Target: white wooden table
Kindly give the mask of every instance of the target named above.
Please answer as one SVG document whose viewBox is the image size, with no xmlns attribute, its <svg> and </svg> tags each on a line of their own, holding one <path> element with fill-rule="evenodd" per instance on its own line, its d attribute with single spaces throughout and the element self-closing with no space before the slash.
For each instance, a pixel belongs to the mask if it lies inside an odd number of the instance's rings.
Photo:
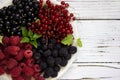
<svg viewBox="0 0 120 80">
<path fill-rule="evenodd" d="M 120 80 L 120 0 L 63 0 L 69 3 L 71 7 L 75 8 L 75 15 L 77 18 L 77 25 L 79 33 L 79 37 L 81 38 L 83 43 L 83 47 L 78 50 L 78 55 L 75 61 L 69 69 L 60 79 L 64 79 L 65 80 L 69 79 L 73 80 L 77 79 L 78 80 Z M 1 5 L 3 2 L 0 1 Z M 5 0 L 1 0 L 3 1 Z M 59 1 L 61 0 L 57 0 Z"/>
<path fill-rule="evenodd" d="M 70 68 L 60 79 L 69 79 L 76 80 L 74 79 L 83 80 L 120 80 L 120 0 L 63 0 L 69 3 L 72 8 L 73 6 L 76 10 L 75 12 L 77 19 L 77 25 L 79 32 L 79 36 L 82 40 L 83 44 L 83 47 L 82 48 L 78 50 L 78 56 L 76 60 L 72 65 Z M 57 0 L 59 1 L 61 0 Z"/>
</svg>

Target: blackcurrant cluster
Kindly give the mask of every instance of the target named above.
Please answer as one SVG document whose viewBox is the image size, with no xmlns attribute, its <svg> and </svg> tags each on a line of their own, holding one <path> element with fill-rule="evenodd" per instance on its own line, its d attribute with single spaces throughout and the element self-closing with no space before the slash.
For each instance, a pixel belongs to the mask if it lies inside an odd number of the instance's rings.
<svg viewBox="0 0 120 80">
<path fill-rule="evenodd" d="M 39 45 L 37 49 L 33 49 L 33 55 L 34 53 L 33 57 L 35 60 L 36 64 L 39 64 L 42 70 L 43 75 L 44 74 L 43 76 L 46 78 L 52 77 L 56 77 L 57 76 L 61 66 L 62 67 L 63 67 L 67 65 L 69 59 L 71 58 L 72 54 L 76 53 L 77 49 L 76 47 L 72 46 L 66 46 L 60 43 L 57 43 L 56 39 L 53 38 L 48 40 L 49 39 L 41 38 L 39 39 L 38 40 Z"/>
<path fill-rule="evenodd" d="M 36 0 L 13 0 L 12 3 L 12 5 L 7 6 L 9 7 L 4 7 L 1 9 L 0 10 L 0 35 L 7 36 L 15 35 L 19 35 L 20 37 L 21 33 L 21 27 L 24 26 L 26 27 L 27 26 L 31 24 L 32 21 L 33 23 L 33 20 L 37 18 L 39 9 L 39 2 Z"/>
</svg>

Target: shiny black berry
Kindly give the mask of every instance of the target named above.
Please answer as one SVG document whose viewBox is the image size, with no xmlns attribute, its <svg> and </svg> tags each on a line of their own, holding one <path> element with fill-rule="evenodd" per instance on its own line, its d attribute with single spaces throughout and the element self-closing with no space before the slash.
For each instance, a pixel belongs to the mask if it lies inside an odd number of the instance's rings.
<svg viewBox="0 0 120 80">
<path fill-rule="evenodd" d="M 52 76 L 54 72 L 53 68 L 50 67 L 45 70 L 45 74 L 49 76 Z"/>
<path fill-rule="evenodd" d="M 54 71 L 52 75 L 50 76 L 54 78 L 55 77 L 57 77 L 58 73 L 59 72 Z"/>
<path fill-rule="evenodd" d="M 61 71 L 60 70 L 60 66 L 54 66 L 54 70 L 57 72 Z"/>
<path fill-rule="evenodd" d="M 43 70 L 47 68 L 47 63 L 42 61 L 40 62 L 40 66 L 42 69 Z"/>
<path fill-rule="evenodd" d="M 55 61 L 53 57 L 49 56 L 47 59 L 48 66 L 52 66 L 50 67 L 54 66 L 54 63 Z"/>
<path fill-rule="evenodd" d="M 68 62 L 67 60 L 63 58 L 60 64 L 62 67 L 66 66 Z"/>
<path fill-rule="evenodd" d="M 51 50 L 47 49 L 49 50 L 47 50 L 43 52 L 43 56 L 47 57 L 51 55 Z"/>
<path fill-rule="evenodd" d="M 58 58 L 55 58 L 55 64 L 58 65 L 62 62 L 62 59 L 60 57 L 56 57 Z"/>
<path fill-rule="evenodd" d="M 53 51 L 52 49 L 52 55 L 53 57 L 57 57 L 58 55 L 58 50 L 54 49 Z"/>
<path fill-rule="evenodd" d="M 70 54 L 75 54 L 77 52 L 77 48 L 74 46 L 70 46 L 68 50 Z"/>
<path fill-rule="evenodd" d="M 68 51 L 67 48 L 61 48 L 59 51 L 59 56 L 67 56 L 68 55 Z"/>
</svg>

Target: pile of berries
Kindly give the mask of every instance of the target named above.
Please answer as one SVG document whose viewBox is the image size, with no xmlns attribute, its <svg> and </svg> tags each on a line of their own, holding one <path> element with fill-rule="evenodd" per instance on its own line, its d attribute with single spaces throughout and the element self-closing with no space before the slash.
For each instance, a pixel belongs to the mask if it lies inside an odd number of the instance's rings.
<svg viewBox="0 0 120 80">
<path fill-rule="evenodd" d="M 3 45 L 1 45 L 0 50 L 0 75 L 6 72 L 6 73 L 11 75 L 13 80 L 31 80 L 31 77 L 33 77 L 37 80 L 43 80 L 45 79 L 41 76 L 40 75 L 41 67 L 37 64 L 35 64 L 35 61 L 33 57 L 31 56 L 33 56 L 32 45 L 27 43 L 26 44 L 20 43 L 20 39 L 21 40 L 19 36 L 12 36 L 10 37 L 4 37 L 3 40 Z"/>
<path fill-rule="evenodd" d="M 45 80 L 45 78 L 53 77 L 57 77 L 59 70 L 60 72 L 61 67 L 65 67 L 67 64 L 69 59 L 71 59 L 72 55 L 76 53 L 78 49 L 74 46 L 70 45 L 64 45 L 64 44 L 60 42 L 68 35 L 72 35 L 73 33 L 72 24 L 71 26 L 70 22 L 75 20 L 73 13 L 68 13 L 70 12 L 66 9 L 69 7 L 69 4 L 64 2 L 62 0 L 61 5 L 53 4 L 50 0 L 46 0 L 46 2 L 43 6 L 43 0 L 38 0 L 40 1 L 34 0 L 13 0 L 11 5 L 7 7 L 3 7 L 0 11 L 0 40 L 2 35 L 3 36 L 2 41 L 2 43 L 0 43 L 0 75 L 6 73 L 12 76 L 12 80 L 32 80 L 33 77 L 36 80 Z M 22 32 L 22 27 L 26 28 L 27 29 Z M 29 35 L 30 39 L 26 36 L 23 36 L 23 34 Z M 37 43 L 37 48 L 32 45 L 36 45 Z M 42 35 L 41 37 L 39 36 L 38 38 L 38 35 Z M 24 44 L 23 42 L 23 38 L 25 42 Z M 26 31 L 29 30 L 29 32 Z M 23 33 L 26 32 L 28 33 Z"/>
<path fill-rule="evenodd" d="M 60 67 L 62 66 L 63 67 L 67 65 L 69 59 L 71 58 L 72 54 L 75 54 L 77 50 L 77 48 L 73 46 L 66 46 L 60 43 L 57 43 L 56 39 L 53 38 L 48 40 L 48 42 L 45 38 L 42 38 L 38 39 L 38 41 L 39 45 L 37 49 L 34 49 L 33 47 L 33 58 L 35 59 L 35 63 L 39 65 L 40 65 L 41 69 L 41 73 L 44 73 L 43 77 L 44 76 L 46 78 L 51 77 L 55 77 L 57 76 L 59 71 L 60 71 Z"/>
</svg>

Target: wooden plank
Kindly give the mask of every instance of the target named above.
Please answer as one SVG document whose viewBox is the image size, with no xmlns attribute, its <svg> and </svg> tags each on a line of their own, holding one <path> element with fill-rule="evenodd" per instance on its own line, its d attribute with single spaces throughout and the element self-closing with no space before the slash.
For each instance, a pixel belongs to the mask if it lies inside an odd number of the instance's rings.
<svg viewBox="0 0 120 80">
<path fill-rule="evenodd" d="M 108 20 L 100 21 L 102 20 L 94 21 L 87 20 L 85 21 L 78 21 L 76 28 L 77 26 L 78 28 L 79 36 L 82 40 L 83 44 L 83 47 L 78 50 L 77 58 L 75 62 L 120 62 L 120 21 L 112 20 L 106 21 Z"/>
<path fill-rule="evenodd" d="M 71 8 L 70 7 L 71 12 L 73 12 L 77 18 L 78 19 L 120 19 L 120 0 L 63 0 L 69 3 Z M 11 3 L 12 0 L 2 1 L 4 0 L 0 0 L 0 7 L 1 7 L 5 6 L 3 4 L 9 3 L 6 1 L 8 1 Z M 62 0 L 57 0 L 60 1 Z"/>
<path fill-rule="evenodd" d="M 76 15 L 77 19 L 120 19 L 120 0 L 63 0 L 69 3 L 71 7 L 75 8 L 75 11 L 73 8 L 72 13 L 73 11 Z M 62 0 L 57 0 L 60 1 Z"/>
<path fill-rule="evenodd" d="M 78 66 L 81 65 L 81 64 L 73 64 L 71 67 L 60 79 L 65 80 L 69 79 L 72 80 L 76 80 L 74 79 L 81 80 L 105 80 L 103 79 L 108 80 L 120 80 L 120 69 L 116 69 L 102 66 L 91 66 L 87 64 L 87 66 L 84 66 L 83 63 L 82 66 Z M 117 65 L 115 64 L 114 64 L 112 65 Z M 97 65 L 96 63 L 95 65 Z"/>
</svg>

